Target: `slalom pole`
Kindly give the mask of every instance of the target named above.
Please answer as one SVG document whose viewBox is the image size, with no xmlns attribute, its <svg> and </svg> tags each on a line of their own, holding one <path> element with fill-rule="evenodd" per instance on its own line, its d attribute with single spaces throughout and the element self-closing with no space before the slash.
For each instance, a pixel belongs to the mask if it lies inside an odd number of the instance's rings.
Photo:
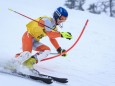
<svg viewBox="0 0 115 86">
<path fill-rule="evenodd" d="M 29 19 L 34 21 L 38 23 L 51 29 L 52 29 L 52 28 L 42 23 L 41 23 L 38 21 L 25 15 L 16 11 L 15 11 L 11 9 L 7 9 L 10 11 L 20 15 Z"/>
</svg>

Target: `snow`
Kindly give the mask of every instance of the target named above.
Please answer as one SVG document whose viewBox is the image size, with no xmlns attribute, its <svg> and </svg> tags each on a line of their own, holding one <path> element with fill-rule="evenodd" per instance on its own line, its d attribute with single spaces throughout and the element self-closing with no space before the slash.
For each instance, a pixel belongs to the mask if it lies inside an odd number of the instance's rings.
<svg viewBox="0 0 115 86">
<path fill-rule="evenodd" d="M 52 86 L 66 86 L 64 85 L 71 86 L 115 86 L 115 37 L 115 28 L 114 30 L 115 24 L 115 19 L 107 16 L 108 15 L 103 14 L 99 15 L 92 14 L 86 11 L 85 12 L 73 10 L 68 10 L 70 9 L 66 8 L 69 12 L 69 16 L 68 20 L 64 23 L 64 28 L 59 30 L 62 31 L 68 31 L 72 33 L 73 37 L 74 38 L 70 41 L 65 39 L 62 39 L 58 38 L 59 43 L 62 47 L 66 49 L 71 46 L 79 35 L 83 27 L 86 20 L 89 19 L 89 22 L 84 33 L 82 37 L 76 46 L 69 52 L 67 57 L 60 57 L 50 60 L 38 63 L 35 67 L 42 73 L 56 76 L 61 77 L 66 77 L 69 79 L 69 83 L 65 84 L 55 83 L 52 84 Z M 26 29 L 25 25 L 31 20 L 29 20 L 21 16 L 9 11 L 8 8 L 10 8 L 31 17 L 32 18 L 36 18 L 43 15 L 52 16 L 53 11 L 58 7 L 63 5 L 64 1 L 54 0 L 38 0 L 8 0 L 4 0 L 0 5 L 0 13 L 1 25 L 0 32 L 1 30 L 0 37 L 1 35 L 0 40 L 1 40 L 0 44 L 1 48 L 0 50 L 1 58 L 0 56 L 1 61 L 0 62 L 4 62 L 5 60 L 12 59 L 16 53 L 21 51 L 21 38 Z M 48 86 L 45 84 L 41 83 L 9 75 L 1 73 L 0 74 L 0 86 L 33 86 L 39 86 L 37 85 L 44 86 Z M 41 40 L 41 42 L 46 44 L 51 47 L 52 51 L 52 52 L 56 52 L 54 48 L 49 41 L 47 37 L 46 37 Z"/>
</svg>

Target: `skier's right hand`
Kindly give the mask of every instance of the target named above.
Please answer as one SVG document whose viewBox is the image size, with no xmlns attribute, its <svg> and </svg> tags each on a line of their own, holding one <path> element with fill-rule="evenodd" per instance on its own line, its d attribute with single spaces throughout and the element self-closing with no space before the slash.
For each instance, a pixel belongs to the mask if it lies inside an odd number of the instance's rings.
<svg viewBox="0 0 115 86">
<path fill-rule="evenodd" d="M 61 53 L 66 52 L 66 50 L 61 48 L 60 46 L 57 50 L 57 51 L 60 55 Z M 65 53 L 61 55 L 64 57 L 66 57 L 68 55 Z"/>
</svg>

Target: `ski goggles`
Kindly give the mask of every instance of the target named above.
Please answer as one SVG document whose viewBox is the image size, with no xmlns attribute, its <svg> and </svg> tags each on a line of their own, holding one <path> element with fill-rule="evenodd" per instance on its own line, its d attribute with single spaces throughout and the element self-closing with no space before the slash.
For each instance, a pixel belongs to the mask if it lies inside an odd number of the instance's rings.
<svg viewBox="0 0 115 86">
<path fill-rule="evenodd" d="M 66 21 L 67 17 L 63 16 L 62 16 L 58 19 L 63 22 Z"/>
</svg>

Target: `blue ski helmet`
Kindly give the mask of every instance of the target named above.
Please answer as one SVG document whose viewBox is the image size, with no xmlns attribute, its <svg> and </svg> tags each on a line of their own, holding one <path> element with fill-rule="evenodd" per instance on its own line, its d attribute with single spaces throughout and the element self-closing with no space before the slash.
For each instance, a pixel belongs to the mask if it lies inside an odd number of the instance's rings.
<svg viewBox="0 0 115 86">
<path fill-rule="evenodd" d="M 68 13 L 66 9 L 62 7 L 58 7 L 56 11 L 54 11 L 53 16 L 54 19 L 56 20 L 60 18 L 61 16 L 68 17 Z"/>
</svg>

